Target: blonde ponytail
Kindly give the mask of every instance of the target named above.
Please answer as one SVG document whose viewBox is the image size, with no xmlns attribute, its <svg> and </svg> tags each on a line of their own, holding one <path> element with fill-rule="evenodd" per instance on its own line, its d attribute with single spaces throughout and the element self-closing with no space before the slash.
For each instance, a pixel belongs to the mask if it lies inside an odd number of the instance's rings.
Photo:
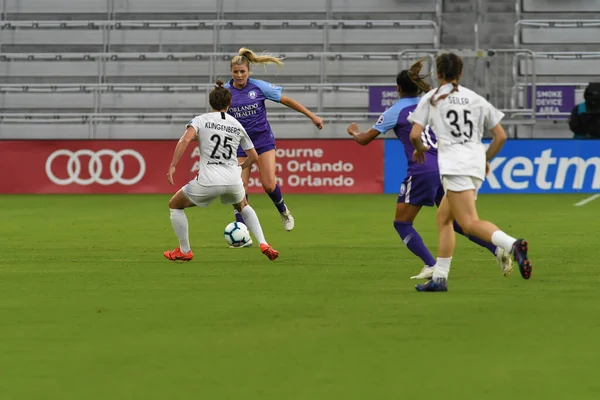
<svg viewBox="0 0 600 400">
<path fill-rule="evenodd" d="M 233 65 L 254 64 L 263 65 L 273 63 L 279 66 L 283 65 L 283 58 L 275 57 L 270 54 L 265 52 L 259 55 L 258 55 L 251 50 L 246 48 L 242 48 L 238 51 L 238 55 L 234 56 L 231 60 L 231 68 Z"/>
</svg>

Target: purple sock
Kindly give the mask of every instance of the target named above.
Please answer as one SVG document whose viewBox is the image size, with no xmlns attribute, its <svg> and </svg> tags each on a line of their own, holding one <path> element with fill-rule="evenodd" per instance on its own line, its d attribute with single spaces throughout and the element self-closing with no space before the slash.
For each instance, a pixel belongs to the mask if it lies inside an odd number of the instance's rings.
<svg viewBox="0 0 600 400">
<path fill-rule="evenodd" d="M 491 253 L 495 255 L 496 250 L 497 246 L 493 244 L 485 241 L 474 236 L 472 236 L 465 234 L 463 230 L 458 224 L 455 220 L 453 224 L 454 226 L 454 231 L 464 236 L 473 242 L 483 247 L 488 249 Z"/>
<path fill-rule="evenodd" d="M 283 198 L 279 185 L 276 185 L 275 189 L 271 192 L 267 192 L 267 193 L 276 207 L 280 213 L 282 213 L 286 211 L 286 207 Z"/>
<path fill-rule="evenodd" d="M 404 222 L 394 221 L 394 227 L 400 236 L 403 242 L 412 253 L 423 260 L 424 264 L 428 266 L 434 266 L 436 262 L 434 258 L 425 245 L 421 237 L 410 222 Z"/>
<path fill-rule="evenodd" d="M 244 220 L 242 216 L 238 211 L 234 209 L 234 214 L 236 221 L 237 222 L 244 223 Z M 247 194 L 245 195 L 246 201 L 248 200 L 248 196 Z"/>
<path fill-rule="evenodd" d="M 236 222 L 244 223 L 244 220 L 241 214 L 236 210 L 234 210 L 234 214 L 235 216 Z"/>
</svg>

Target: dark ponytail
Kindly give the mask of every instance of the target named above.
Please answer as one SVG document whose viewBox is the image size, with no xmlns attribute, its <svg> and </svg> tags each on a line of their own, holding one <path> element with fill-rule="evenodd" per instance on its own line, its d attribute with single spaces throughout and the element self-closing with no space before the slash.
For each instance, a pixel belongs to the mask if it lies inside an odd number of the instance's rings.
<svg viewBox="0 0 600 400">
<path fill-rule="evenodd" d="M 452 83 L 453 87 L 452 91 L 450 93 L 441 95 L 436 99 L 435 97 L 442 85 L 439 85 L 435 93 L 430 100 L 430 105 L 435 106 L 437 102 L 444 99 L 454 92 L 458 91 L 458 81 L 462 73 L 463 67 L 463 61 L 459 56 L 453 53 L 443 53 L 436 58 L 436 65 L 439 78 Z"/>
<path fill-rule="evenodd" d="M 420 60 L 411 66 L 409 70 L 403 70 L 397 75 L 396 82 L 403 94 L 410 95 L 418 95 L 423 92 L 427 92 L 431 89 L 429 84 L 424 80 L 429 75 L 421 76 L 419 74 L 422 68 L 422 61 Z"/>
<path fill-rule="evenodd" d="M 232 98 L 231 92 L 223 86 L 224 84 L 222 80 L 217 80 L 216 85 L 211 91 L 209 95 L 209 102 L 212 108 L 218 111 L 223 110 L 230 106 Z"/>
</svg>

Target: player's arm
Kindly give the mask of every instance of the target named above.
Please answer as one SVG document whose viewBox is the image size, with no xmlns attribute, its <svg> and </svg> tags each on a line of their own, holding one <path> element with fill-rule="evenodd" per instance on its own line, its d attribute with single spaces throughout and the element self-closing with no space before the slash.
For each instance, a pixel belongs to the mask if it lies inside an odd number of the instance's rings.
<svg viewBox="0 0 600 400">
<path fill-rule="evenodd" d="M 409 138 L 415 149 L 414 157 L 416 161 L 423 162 L 425 157 L 424 153 L 428 151 L 429 147 L 424 144 L 421 138 L 421 135 L 426 125 L 429 118 L 429 103 L 430 95 L 425 95 L 420 100 L 414 111 L 408 116 L 407 120 L 413 124 Z"/>
<path fill-rule="evenodd" d="M 360 132 L 359 126 L 354 122 L 348 126 L 347 130 L 348 134 L 352 136 L 355 141 L 363 146 L 368 144 L 378 136 L 381 132 L 372 127 L 368 131 L 364 132 Z"/>
<path fill-rule="evenodd" d="M 485 127 L 489 129 L 492 135 L 492 140 L 486 152 L 486 161 L 490 160 L 497 155 L 503 146 L 507 139 L 507 136 L 500 122 L 504 116 L 504 114 L 486 101 L 485 120 L 484 118 Z"/>
<path fill-rule="evenodd" d="M 196 129 L 192 126 L 188 126 L 186 130 L 176 145 L 168 173 L 168 179 L 170 184 L 174 186 L 173 176 L 175 173 L 176 166 L 183 155 L 189 143 L 197 137 Z"/>
<path fill-rule="evenodd" d="M 486 152 L 486 161 L 490 160 L 497 155 L 503 146 L 507 139 L 507 136 L 501 124 L 497 123 L 490 131 L 493 138 Z"/>
<path fill-rule="evenodd" d="M 239 165 L 242 169 L 246 169 L 251 167 L 258 159 L 258 154 L 254 147 L 250 149 L 244 149 L 244 153 L 245 152 L 247 156 L 243 163 Z"/>
<path fill-rule="evenodd" d="M 380 134 L 384 134 L 389 130 L 394 128 L 398 120 L 401 109 L 395 105 L 387 110 L 382 114 L 379 117 L 376 123 L 366 132 L 361 132 L 359 126 L 353 121 L 347 128 L 348 135 L 351 135 L 356 142 L 362 145 L 367 145 Z"/>
<path fill-rule="evenodd" d="M 281 95 L 280 103 L 298 112 L 303 114 L 308 117 L 317 128 L 322 129 L 323 125 L 323 119 L 319 117 L 305 107 L 300 103 L 286 96 Z"/>
<path fill-rule="evenodd" d="M 424 153 L 428 151 L 429 147 L 424 144 L 421 138 L 421 134 L 424 130 L 424 126 L 418 123 L 413 123 L 410 135 L 410 140 L 415 149 L 419 153 Z"/>
<path fill-rule="evenodd" d="M 303 114 L 311 120 L 314 125 L 320 129 L 323 127 L 323 119 L 317 116 L 301 104 L 298 102 L 282 94 L 283 87 L 271 84 L 264 81 L 251 79 L 252 83 L 259 87 L 265 97 L 272 101 L 278 102 L 294 110 Z"/>
<path fill-rule="evenodd" d="M 246 154 L 247 156 L 243 163 L 238 165 L 243 169 L 246 169 L 251 167 L 258 159 L 258 154 L 254 147 L 254 144 L 245 130 L 239 123 L 238 128 L 240 129 L 241 133 L 240 141 L 240 145 Z"/>
</svg>

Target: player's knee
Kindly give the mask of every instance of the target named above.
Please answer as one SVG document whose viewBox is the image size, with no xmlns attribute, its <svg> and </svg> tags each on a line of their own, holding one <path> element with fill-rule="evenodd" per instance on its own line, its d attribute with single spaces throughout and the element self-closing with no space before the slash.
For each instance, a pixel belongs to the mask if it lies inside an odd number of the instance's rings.
<svg viewBox="0 0 600 400">
<path fill-rule="evenodd" d="M 276 187 L 276 182 L 274 178 L 269 178 L 261 181 L 263 187 L 266 192 L 270 193 L 274 191 Z"/>
<path fill-rule="evenodd" d="M 436 216 L 436 220 L 438 227 L 447 225 L 448 224 L 452 223 L 452 219 L 450 213 L 446 212 L 445 213 L 443 209 L 439 209 L 437 214 Z"/>
<path fill-rule="evenodd" d="M 181 207 L 178 207 L 178 203 L 175 197 L 174 197 L 170 199 L 169 204 L 169 208 L 172 209 L 177 209 Z"/>
<path fill-rule="evenodd" d="M 234 208 L 239 212 L 240 212 L 249 204 L 246 197 L 244 197 L 240 202 L 234 205 Z"/>
<path fill-rule="evenodd" d="M 462 229 L 464 233 L 464 234 L 469 235 L 473 233 L 474 226 L 475 220 L 471 218 L 461 218 L 456 221 L 458 224 Z"/>
</svg>

